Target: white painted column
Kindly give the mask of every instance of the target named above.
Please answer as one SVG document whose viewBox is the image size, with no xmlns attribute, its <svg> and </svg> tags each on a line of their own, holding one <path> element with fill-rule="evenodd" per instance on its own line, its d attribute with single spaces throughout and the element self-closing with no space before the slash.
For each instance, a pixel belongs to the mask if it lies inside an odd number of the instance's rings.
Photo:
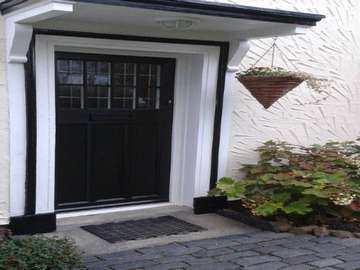
<svg viewBox="0 0 360 270">
<path fill-rule="evenodd" d="M 10 195 L 10 208 L 11 216 L 18 216 L 24 214 L 25 198 L 25 185 L 26 163 L 26 110 L 25 89 L 24 66 L 23 64 L 8 63 L 7 68 L 7 76 L 9 99 L 10 148 Z"/>
<path fill-rule="evenodd" d="M 4 16 L 5 24 L 6 50 L 2 50 L 6 52 L 7 72 L 7 88 L 9 95 L 9 108 L 10 148 L 10 200 L 9 197 L 9 191 L 7 196 L 0 194 L 0 225 L 2 214 L 1 198 L 5 198 L 3 204 L 8 206 L 10 201 L 10 216 L 19 216 L 24 215 L 25 203 L 25 190 L 26 168 L 27 149 L 26 110 L 25 83 L 25 76 L 24 63 L 28 62 L 26 57 L 33 33 L 33 29 L 32 24 L 61 15 L 72 12 L 74 3 L 60 0 L 49 0 L 32 4 L 17 11 Z M 0 178 L 0 192 L 3 190 L 9 190 L 6 185 L 2 186 Z"/>
<path fill-rule="evenodd" d="M 9 130 L 8 125 L 9 121 L 8 102 L 8 92 L 6 86 L 6 80 L 5 45 L 5 29 L 4 24 L 3 17 L 0 16 L 0 225 L 7 225 L 9 221 L 9 154 Z"/>
<path fill-rule="evenodd" d="M 221 132 L 219 151 L 218 176 L 219 179 L 223 177 L 229 176 L 228 161 L 229 155 L 229 151 L 231 127 L 232 114 L 233 110 L 233 85 L 236 80 L 235 76 L 239 69 L 239 65 L 242 60 L 245 56 L 249 49 L 249 43 L 246 41 L 234 41 L 230 43 L 229 61 L 226 76 L 224 92 L 223 109 L 222 113 Z"/>
</svg>

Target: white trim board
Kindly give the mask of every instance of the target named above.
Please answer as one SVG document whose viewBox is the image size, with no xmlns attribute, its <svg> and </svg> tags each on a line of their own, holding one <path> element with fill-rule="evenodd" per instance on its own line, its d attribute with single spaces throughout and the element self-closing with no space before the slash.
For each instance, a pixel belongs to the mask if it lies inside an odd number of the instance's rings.
<svg viewBox="0 0 360 270">
<path fill-rule="evenodd" d="M 170 180 L 170 202 L 174 204 L 192 206 L 193 197 L 206 195 L 209 188 L 211 164 L 211 158 L 216 100 L 217 79 L 220 51 L 218 46 L 211 46 L 144 42 L 70 37 L 65 37 L 38 35 L 36 39 L 36 77 L 37 99 L 37 189 L 36 214 L 54 212 L 55 166 L 55 135 L 56 131 L 55 114 L 55 64 L 54 55 L 56 50 L 66 51 L 90 52 L 101 53 L 141 55 L 177 58 L 176 68 L 173 127 L 171 173 Z M 11 195 L 16 197 L 16 193 Z"/>
</svg>

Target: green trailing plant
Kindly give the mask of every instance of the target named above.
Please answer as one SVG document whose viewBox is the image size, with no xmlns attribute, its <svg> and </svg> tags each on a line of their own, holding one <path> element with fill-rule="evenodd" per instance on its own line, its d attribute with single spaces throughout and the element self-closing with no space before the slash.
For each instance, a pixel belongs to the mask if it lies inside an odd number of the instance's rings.
<svg viewBox="0 0 360 270">
<path fill-rule="evenodd" d="M 62 270 L 81 269 L 82 267 L 80 256 L 81 256 L 73 241 L 65 239 L 38 237 L 24 237 L 26 238 L 11 239 L 0 242 L 0 270 Z"/>
<path fill-rule="evenodd" d="M 266 217 L 285 217 L 290 220 L 297 221 L 304 221 L 304 216 L 308 216 L 311 221 L 315 218 L 319 224 L 330 218 L 339 218 L 344 221 L 358 221 L 360 206 L 360 146 L 359 141 L 343 142 L 344 143 L 330 142 L 324 145 L 313 145 L 309 147 L 294 145 L 283 142 L 269 141 L 257 149 L 260 159 L 258 163 L 245 165 L 241 170 L 245 173 L 245 177 L 239 181 L 229 178 L 224 178 L 219 181 L 216 188 L 210 191 L 210 195 L 226 195 L 230 198 L 240 199 L 243 206 L 248 209 L 254 215 Z"/>
</svg>

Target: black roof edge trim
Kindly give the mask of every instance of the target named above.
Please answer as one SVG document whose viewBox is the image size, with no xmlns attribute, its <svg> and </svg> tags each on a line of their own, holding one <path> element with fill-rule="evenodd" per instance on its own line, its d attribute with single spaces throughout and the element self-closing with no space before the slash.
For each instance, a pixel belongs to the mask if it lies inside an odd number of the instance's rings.
<svg viewBox="0 0 360 270">
<path fill-rule="evenodd" d="M 203 15 L 225 17 L 254 20 L 294 24 L 314 26 L 325 17 L 324 15 L 298 12 L 263 8 L 221 3 L 217 3 L 195 0 L 74 0 L 77 2 L 99 4 L 124 6 L 128 7 L 149 9 Z M 0 5 L 0 10 L 4 13 L 11 12 L 12 8 L 27 1 L 28 0 L 7 0 Z"/>
<path fill-rule="evenodd" d="M 29 0 L 6 0 L 0 3 L 0 10 L 2 14 L 5 14 L 9 12 L 13 8 L 14 8 L 19 5 L 23 4 Z"/>
<path fill-rule="evenodd" d="M 36 35 L 52 35 L 61 36 L 82 37 L 101 38 L 101 39 L 120 40 L 138 41 L 147 42 L 167 43 L 182 44 L 192 44 L 208 46 L 229 46 L 229 42 L 225 41 L 198 40 L 192 39 L 180 39 L 157 37 L 141 36 L 131 35 L 113 34 L 107 33 L 85 32 L 75 31 L 59 30 L 38 28 L 34 28 L 33 32 Z"/>
</svg>

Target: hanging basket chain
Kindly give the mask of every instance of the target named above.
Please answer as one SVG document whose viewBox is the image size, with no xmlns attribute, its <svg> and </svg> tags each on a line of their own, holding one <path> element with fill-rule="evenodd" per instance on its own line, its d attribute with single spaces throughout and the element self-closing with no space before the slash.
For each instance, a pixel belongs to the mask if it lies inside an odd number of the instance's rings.
<svg viewBox="0 0 360 270">
<path fill-rule="evenodd" d="M 263 55 L 261 55 L 259 59 L 250 67 L 253 68 L 271 51 L 272 51 L 272 54 L 271 67 L 274 67 L 276 55 L 276 50 L 282 55 L 286 58 L 288 57 L 286 55 L 281 48 L 277 45 L 278 37 L 274 37 L 276 38 L 273 38 L 273 44 L 265 51 Z M 288 61 L 293 67 L 296 71 L 300 71 L 292 61 Z"/>
<path fill-rule="evenodd" d="M 280 53 L 280 54 L 285 55 L 283 56 L 287 58 L 286 55 L 279 46 L 275 45 L 275 46 Z M 291 64 L 296 71 L 300 71 L 297 67 L 293 62 L 289 60 L 288 62 Z"/>
<path fill-rule="evenodd" d="M 276 43 L 277 38 L 274 38 L 274 40 L 273 45 L 266 50 L 263 55 L 261 55 L 259 59 L 250 67 L 253 68 L 271 51 L 272 50 L 273 50 L 273 54 L 275 49 Z"/>
<path fill-rule="evenodd" d="M 275 55 L 277 46 L 276 44 L 277 38 L 278 37 L 274 38 L 274 42 L 272 48 L 273 46 L 272 58 L 271 67 L 274 67 Z"/>
</svg>

